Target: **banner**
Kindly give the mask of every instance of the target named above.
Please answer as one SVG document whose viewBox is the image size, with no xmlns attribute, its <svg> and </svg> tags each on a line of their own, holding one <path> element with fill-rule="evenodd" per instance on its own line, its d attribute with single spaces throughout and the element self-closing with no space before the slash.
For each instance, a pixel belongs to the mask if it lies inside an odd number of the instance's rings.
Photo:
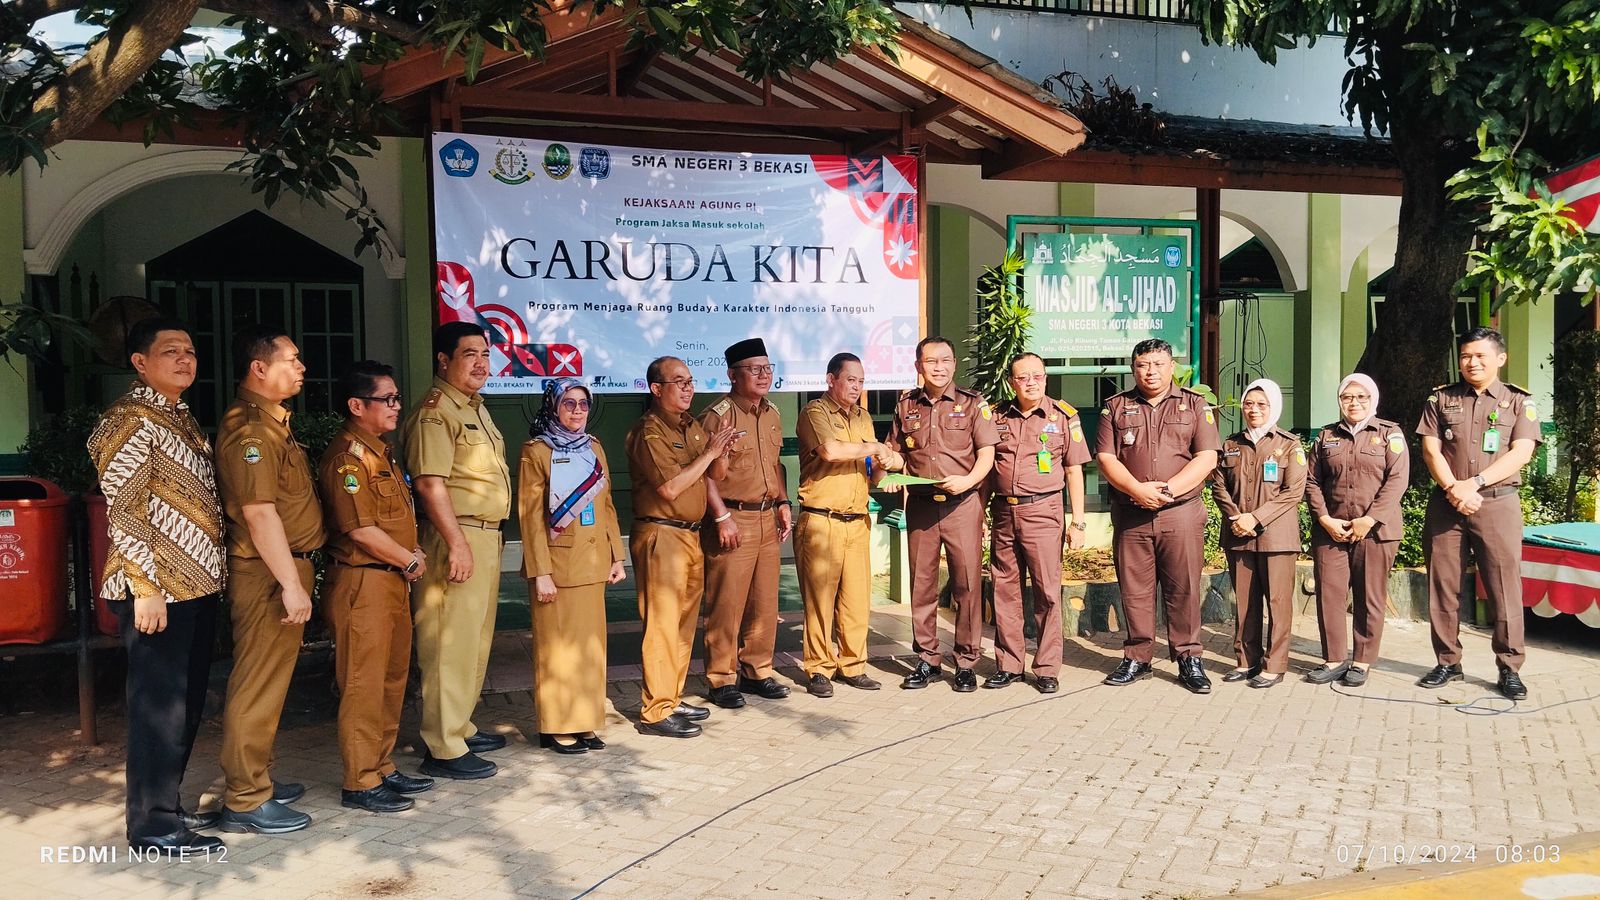
<svg viewBox="0 0 1600 900">
<path fill-rule="evenodd" d="M 1137 341 L 1160 337 L 1173 345 L 1175 357 L 1189 358 L 1192 290 L 1185 237 L 1099 234 L 1029 233 L 1024 235 L 1023 301 L 1033 309 L 1033 350 L 1046 358 L 1126 358 Z"/>
<path fill-rule="evenodd" d="M 915 158 L 780 155 L 671 151 L 443 133 L 432 136 L 438 321 L 477 321 L 491 331 L 491 374 L 485 393 L 535 393 L 553 376 L 578 376 L 598 393 L 644 392 L 647 363 L 663 354 L 684 358 L 702 391 L 728 388 L 724 348 L 747 337 L 763 337 L 775 366 L 774 391 L 823 390 L 827 360 L 838 351 L 851 351 L 863 359 L 868 388 L 898 388 L 914 384 L 913 353 L 918 336 L 920 205 Z"/>
</svg>

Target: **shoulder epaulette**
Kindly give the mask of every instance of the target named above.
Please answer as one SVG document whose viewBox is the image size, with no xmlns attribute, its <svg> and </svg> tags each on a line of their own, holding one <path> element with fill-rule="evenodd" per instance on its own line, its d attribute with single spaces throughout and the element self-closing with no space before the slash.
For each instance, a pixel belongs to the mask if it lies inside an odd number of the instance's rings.
<svg viewBox="0 0 1600 900">
<path fill-rule="evenodd" d="M 426 408 L 436 408 L 443 396 L 443 392 L 437 387 L 432 387 L 423 399 L 422 406 Z"/>
<path fill-rule="evenodd" d="M 359 460 L 363 460 L 366 453 L 365 445 L 357 438 L 353 437 L 349 440 L 349 446 L 347 453 Z"/>
<path fill-rule="evenodd" d="M 1531 392 L 1521 386 L 1507 382 L 1503 382 L 1507 388 L 1524 395 L 1531 396 Z"/>
<path fill-rule="evenodd" d="M 725 397 L 711 407 L 711 410 L 720 416 L 726 416 L 731 407 L 731 402 L 729 398 Z"/>
<path fill-rule="evenodd" d="M 1078 413 L 1075 407 L 1063 400 L 1055 400 L 1055 402 L 1059 410 L 1065 415 L 1069 417 L 1076 416 Z"/>
</svg>

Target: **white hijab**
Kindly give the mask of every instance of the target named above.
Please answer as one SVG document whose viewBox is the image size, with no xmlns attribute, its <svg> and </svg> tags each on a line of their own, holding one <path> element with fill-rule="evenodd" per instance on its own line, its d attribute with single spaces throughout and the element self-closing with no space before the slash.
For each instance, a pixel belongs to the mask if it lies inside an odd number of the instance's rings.
<svg viewBox="0 0 1600 900">
<path fill-rule="evenodd" d="M 1265 396 L 1269 407 L 1267 421 L 1258 428 L 1246 427 L 1245 434 L 1252 443 L 1257 443 L 1275 428 L 1283 410 L 1283 400 L 1280 386 L 1274 381 L 1262 378 L 1251 381 L 1241 396 L 1241 400 L 1254 390 L 1260 390 Z"/>
<path fill-rule="evenodd" d="M 1353 436 L 1369 424 L 1374 417 L 1379 404 L 1379 391 L 1377 385 L 1369 376 L 1359 373 L 1354 373 L 1345 377 L 1339 384 L 1336 391 L 1336 397 L 1344 393 L 1346 387 L 1353 384 L 1363 387 L 1368 393 L 1370 397 L 1366 417 L 1357 422 L 1351 422 L 1343 418 L 1343 409 L 1340 403 L 1340 410 L 1341 420 L 1345 422 Z"/>
</svg>

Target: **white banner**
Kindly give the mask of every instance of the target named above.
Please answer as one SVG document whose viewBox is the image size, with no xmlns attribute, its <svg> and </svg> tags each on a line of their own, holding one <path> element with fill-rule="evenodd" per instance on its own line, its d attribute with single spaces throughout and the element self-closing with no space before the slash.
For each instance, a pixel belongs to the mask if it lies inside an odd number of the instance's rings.
<svg viewBox="0 0 1600 900">
<path fill-rule="evenodd" d="M 477 321 L 490 329 L 494 348 L 487 393 L 536 393 L 550 376 L 578 376 L 600 393 L 643 392 L 647 363 L 661 355 L 681 356 L 704 391 L 727 389 L 724 348 L 747 337 L 763 337 L 775 366 L 774 390 L 822 390 L 827 360 L 844 350 L 862 357 L 869 388 L 899 388 L 914 384 L 913 355 L 918 334 L 919 212 L 915 158 L 772 155 L 652 150 L 446 133 L 433 135 L 438 321 Z"/>
</svg>

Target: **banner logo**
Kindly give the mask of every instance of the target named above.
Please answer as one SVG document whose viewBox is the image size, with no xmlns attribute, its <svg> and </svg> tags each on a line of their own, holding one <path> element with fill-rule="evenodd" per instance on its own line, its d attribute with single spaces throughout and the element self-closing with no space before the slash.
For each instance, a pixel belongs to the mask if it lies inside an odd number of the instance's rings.
<svg viewBox="0 0 1600 900">
<path fill-rule="evenodd" d="M 516 185 L 525 183 L 533 177 L 526 154 L 523 150 L 513 147 L 503 147 L 496 151 L 494 162 L 491 172 L 494 178 L 508 185 Z"/>
<path fill-rule="evenodd" d="M 586 147 L 580 151 L 579 162 L 579 172 L 582 177 L 593 179 L 606 179 L 610 173 L 610 156 L 608 150 L 602 148 Z"/>
<path fill-rule="evenodd" d="M 563 144 L 553 143 L 546 149 L 543 159 L 543 168 L 547 175 L 555 180 L 563 180 L 571 174 L 573 168 L 570 151 Z"/>
<path fill-rule="evenodd" d="M 479 162 L 479 152 L 463 139 L 453 139 L 439 150 L 439 157 L 447 175 L 454 177 L 471 177 L 475 172 Z"/>
<path fill-rule="evenodd" d="M 1163 262 L 1166 267 L 1171 268 L 1179 268 L 1182 264 L 1182 249 L 1176 245 L 1165 247 L 1163 255 Z"/>
</svg>

